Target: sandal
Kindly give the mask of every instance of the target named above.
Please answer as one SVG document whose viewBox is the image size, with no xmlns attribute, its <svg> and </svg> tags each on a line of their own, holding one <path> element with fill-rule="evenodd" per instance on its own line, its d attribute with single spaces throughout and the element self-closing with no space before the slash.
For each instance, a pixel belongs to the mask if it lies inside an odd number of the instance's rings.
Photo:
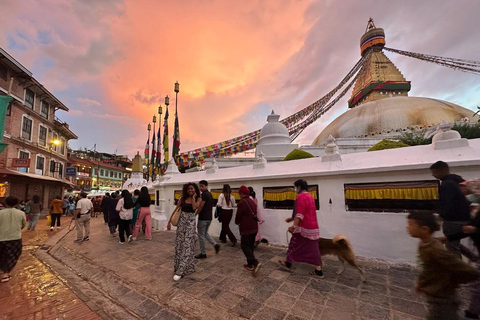
<svg viewBox="0 0 480 320">
<path fill-rule="evenodd" d="M 284 269 L 285 270 L 289 272 L 294 272 L 291 269 L 291 263 L 289 267 L 286 262 L 281 260 L 278 260 L 278 262 Z"/>
<path fill-rule="evenodd" d="M 8 276 L 2 277 L 1 282 L 2 283 L 4 283 L 10 281 L 12 277 L 10 275 Z"/>
</svg>

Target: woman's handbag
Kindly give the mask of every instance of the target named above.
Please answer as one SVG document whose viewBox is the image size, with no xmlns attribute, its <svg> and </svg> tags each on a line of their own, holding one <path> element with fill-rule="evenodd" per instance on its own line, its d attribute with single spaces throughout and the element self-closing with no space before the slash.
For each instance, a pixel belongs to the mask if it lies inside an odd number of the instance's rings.
<svg viewBox="0 0 480 320">
<path fill-rule="evenodd" d="M 217 219 L 218 219 L 219 222 L 221 222 L 221 216 L 222 208 L 218 206 L 216 206 L 214 217 Z"/>
<path fill-rule="evenodd" d="M 176 208 L 172 214 L 171 223 L 171 225 L 176 226 L 178 225 L 178 223 L 180 216 L 181 212 L 181 208 L 180 207 L 176 207 Z"/>
</svg>

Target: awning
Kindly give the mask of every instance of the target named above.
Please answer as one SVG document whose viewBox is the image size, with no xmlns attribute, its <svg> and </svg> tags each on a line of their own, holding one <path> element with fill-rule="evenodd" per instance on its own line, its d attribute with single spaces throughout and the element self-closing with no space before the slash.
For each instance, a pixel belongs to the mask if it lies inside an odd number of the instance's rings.
<svg viewBox="0 0 480 320">
<path fill-rule="evenodd" d="M 18 171 L 11 170 L 2 168 L 1 170 L 0 168 L 0 174 L 5 175 L 10 175 L 23 177 L 27 178 L 34 179 L 42 180 L 50 182 L 61 183 L 69 186 L 73 186 L 75 185 L 66 180 L 52 177 L 38 175 L 30 173 L 25 173 Z"/>
</svg>

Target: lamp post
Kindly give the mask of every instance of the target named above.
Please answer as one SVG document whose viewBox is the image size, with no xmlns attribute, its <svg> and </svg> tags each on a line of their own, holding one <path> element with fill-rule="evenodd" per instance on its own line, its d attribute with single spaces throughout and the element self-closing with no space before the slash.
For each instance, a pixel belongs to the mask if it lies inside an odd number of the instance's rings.
<svg viewBox="0 0 480 320">
<path fill-rule="evenodd" d="M 157 139 L 158 137 L 158 143 L 157 141 L 158 147 L 157 154 L 157 161 L 158 165 L 156 169 L 156 173 L 157 175 L 161 175 L 162 174 L 161 165 L 161 154 L 162 154 L 160 149 L 162 145 L 161 138 L 162 116 L 163 110 L 161 104 L 158 108 L 159 122 L 159 133 Z M 158 157 L 159 155 L 160 157 L 159 159 Z M 169 96 L 165 97 L 168 98 L 168 97 Z"/>
<path fill-rule="evenodd" d="M 174 142 L 174 145 L 172 145 L 172 158 L 174 158 L 174 160 L 177 164 L 180 163 L 176 161 L 179 159 L 175 159 L 175 154 L 174 150 L 176 150 L 178 157 L 179 152 L 179 148 L 178 151 L 175 143 L 178 142 L 179 137 L 177 135 L 178 116 L 177 109 L 178 102 L 179 84 L 177 80 L 174 85 L 174 91 L 176 95 L 175 100 L 175 120 L 174 133 L 173 135 L 175 139 L 173 142 Z"/>
<path fill-rule="evenodd" d="M 152 145 L 152 154 L 151 158 L 152 160 L 150 171 L 152 174 L 152 182 L 155 178 L 155 157 L 156 155 L 154 151 L 155 151 L 155 135 L 156 131 L 155 128 L 156 120 L 156 116 L 154 113 L 152 120 L 153 124 L 153 128 Z"/>
<path fill-rule="evenodd" d="M 164 156 L 164 160 L 163 169 L 162 171 L 166 170 L 168 165 L 168 160 L 166 156 L 165 149 L 165 141 L 164 142 L 163 140 Z M 167 117 L 168 111 L 169 101 L 169 97 L 168 95 L 165 97 L 166 113 L 165 117 Z M 166 126 L 167 131 L 166 133 L 164 129 L 164 140 L 167 138 L 168 139 L 168 123 L 163 124 Z M 168 141 L 167 142 L 167 147 L 168 145 Z M 168 121 L 168 120 L 169 119 L 165 120 Z"/>
<path fill-rule="evenodd" d="M 148 180 L 149 176 L 149 167 L 150 159 L 149 154 L 146 154 L 146 161 L 145 161 L 147 166 L 146 171 L 146 180 Z M 149 141 L 150 137 L 151 126 L 150 122 L 147 127 L 148 135 L 148 140 L 146 141 Z M 148 147 L 149 149 L 149 144 Z"/>
</svg>

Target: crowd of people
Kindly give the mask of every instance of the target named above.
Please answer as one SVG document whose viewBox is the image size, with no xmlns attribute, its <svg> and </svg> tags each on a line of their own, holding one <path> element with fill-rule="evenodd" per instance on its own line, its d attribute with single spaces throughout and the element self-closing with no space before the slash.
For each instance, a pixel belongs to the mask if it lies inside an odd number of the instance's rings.
<svg viewBox="0 0 480 320">
<path fill-rule="evenodd" d="M 460 304 L 456 290 L 460 285 L 469 283 L 471 298 L 465 317 L 471 319 L 479 319 L 480 311 L 480 179 L 466 181 L 461 177 L 451 173 L 447 163 L 440 161 L 430 167 L 432 175 L 440 180 L 437 217 L 432 212 L 411 210 L 407 218 L 407 232 L 413 237 L 419 239 L 418 254 L 421 269 L 415 289 L 418 293 L 426 295 L 429 308 L 428 319 L 457 319 Z M 179 199 L 167 225 L 167 230 L 171 230 L 172 224 L 176 226 L 174 265 L 174 280 L 178 281 L 195 271 L 195 260 L 207 258 L 206 241 L 212 246 L 217 255 L 222 247 L 208 232 L 214 217 L 221 223 L 220 242 L 226 244 L 228 239 L 232 247 L 236 246 L 238 240 L 230 228 L 232 218 L 239 229 L 241 248 L 246 258 L 245 269 L 256 275 L 262 264 L 255 258 L 255 249 L 261 239 L 260 226 L 264 222 L 253 188 L 242 185 L 238 190 L 240 201 L 236 200 L 229 185 L 225 183 L 216 203 L 208 187 L 208 181 L 202 180 L 198 184 L 190 182 L 184 185 Z M 111 236 L 118 236 L 120 245 L 136 240 L 142 227 L 147 240 L 152 240 L 151 214 L 150 210 L 151 200 L 147 186 L 131 193 L 126 190 L 105 195 L 102 199 L 96 198 L 92 201 L 82 192 L 72 213 L 77 230 L 77 242 L 89 241 L 90 232 L 90 219 L 93 212 L 102 211 Z M 278 261 L 283 268 L 290 269 L 293 263 L 305 263 L 315 266 L 310 275 L 323 278 L 321 253 L 318 244 L 320 235 L 314 198 L 308 191 L 308 183 L 304 180 L 297 180 L 294 184 L 297 195 L 292 215 L 285 221 L 292 224 L 287 230 L 292 234 L 285 260 Z M 21 229 L 35 230 L 43 205 L 38 196 L 34 196 L 24 206 L 29 218 L 27 224 L 24 212 L 17 209 L 19 202 L 16 197 L 8 197 L 5 202 L 6 208 L 0 211 L 0 269 L 3 273 L 1 281 L 6 282 L 11 278 L 10 273 L 21 253 Z M 70 213 L 72 199 L 56 197 L 50 204 L 49 209 L 52 217 L 51 228 L 60 227 L 60 217 Z M 434 237 L 434 233 L 440 229 L 440 221 L 444 237 Z M 195 255 L 197 235 L 201 252 Z M 466 245 L 465 238 L 471 239 L 471 246 Z"/>
</svg>

